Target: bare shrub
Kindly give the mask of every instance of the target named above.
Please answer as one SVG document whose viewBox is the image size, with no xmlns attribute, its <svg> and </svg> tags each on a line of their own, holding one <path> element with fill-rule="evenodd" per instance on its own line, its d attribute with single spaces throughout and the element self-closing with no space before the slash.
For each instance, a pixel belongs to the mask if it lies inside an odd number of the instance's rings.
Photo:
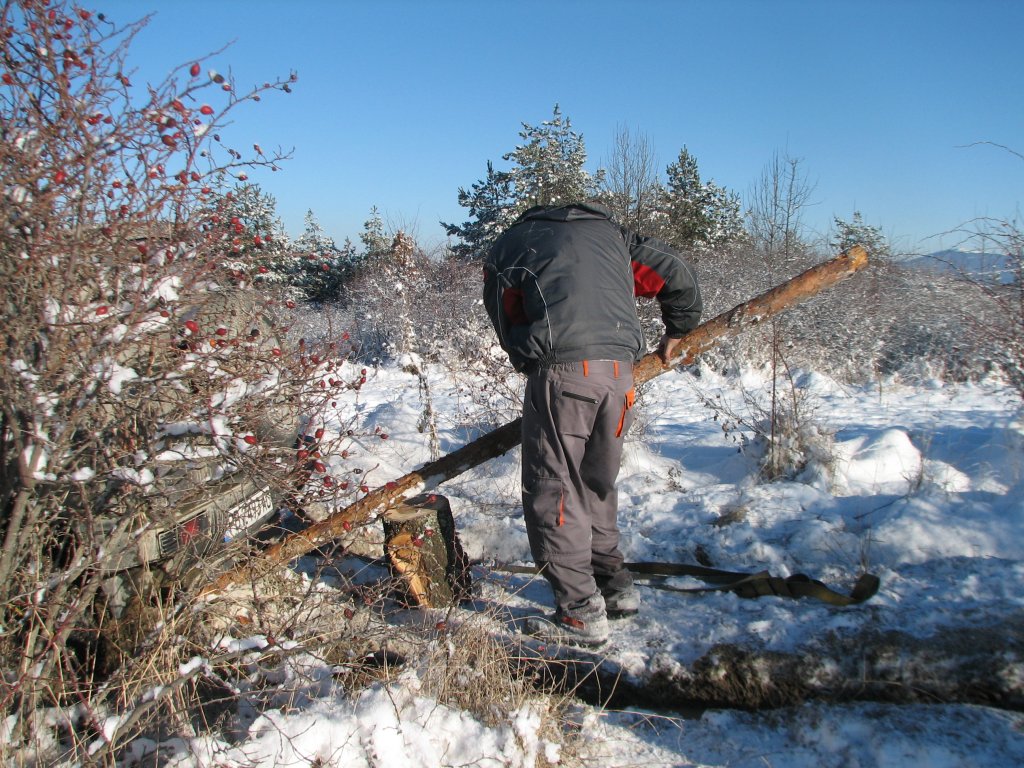
<svg viewBox="0 0 1024 768">
<path fill-rule="evenodd" d="M 965 339 L 972 339 L 985 354 L 984 360 L 1003 372 L 1018 392 L 1024 395 L 1024 233 L 1018 220 L 986 218 L 972 222 L 969 226 L 970 241 L 990 258 L 969 268 L 958 267 L 954 273 L 956 288 L 963 298 L 956 319 Z"/>
<path fill-rule="evenodd" d="M 820 477 L 807 471 L 825 470 L 826 477 L 833 460 L 833 434 L 816 414 L 816 401 L 800 376 L 787 367 L 784 371 L 784 386 L 778 388 L 774 401 L 770 380 L 762 389 L 739 384 L 741 405 L 734 404 L 720 394 L 713 396 L 700 391 L 700 398 L 727 437 L 734 442 L 739 450 L 757 462 L 761 479 L 769 482 L 780 479 L 797 479 L 814 480 Z"/>
<path fill-rule="evenodd" d="M 400 231 L 393 236 L 389 247 L 379 248 L 345 289 L 345 308 L 339 313 L 352 324 L 354 343 L 360 357 L 373 364 L 393 360 L 418 378 L 424 412 L 420 427 L 431 434 L 436 449 L 437 414 L 433 410 L 428 374 L 429 366 L 440 366 L 451 372 L 466 405 L 459 409 L 457 427 L 472 430 L 499 425 L 515 417 L 521 396 L 521 382 L 499 348 L 483 308 L 481 296 L 482 282 L 478 265 L 447 254 L 427 253 L 410 236 Z"/>
<path fill-rule="evenodd" d="M 482 280 L 479 266 L 453 256 L 424 250 L 410 234 L 400 230 L 389 236 L 390 246 L 379 248 L 362 263 L 356 275 L 345 287 L 343 301 L 354 329 L 353 334 L 362 356 L 369 361 L 399 360 L 404 355 L 416 355 L 425 362 L 474 359 L 489 346 L 493 335 L 482 306 L 481 297 Z"/>
<path fill-rule="evenodd" d="M 319 456 L 336 448 L 322 444 L 315 425 L 334 412 L 336 393 L 357 389 L 365 378 L 353 370 L 337 373 L 349 350 L 287 342 L 291 302 L 252 289 L 254 267 L 217 180 L 244 181 L 252 167 L 276 168 L 287 153 L 255 145 L 243 154 L 220 134 L 233 111 L 271 91 L 289 92 L 294 75 L 245 90 L 204 61 L 185 65 L 156 87 L 130 83 L 128 59 L 131 40 L 146 21 L 123 26 L 66 2 L 3 3 L 0 170 L 0 284 L 7 363 L 0 370 L 2 405 L 0 480 L 0 699 L 9 715 L 4 748 L 48 762 L 55 750 L 80 748 L 94 762 L 115 748 L 103 718 L 175 672 L 188 655 L 192 621 L 177 598 L 182 576 L 199 563 L 198 579 L 219 562 L 247 556 L 246 528 L 265 519 L 282 500 L 334 494 L 340 485 L 318 466 Z M 125 713 L 118 739 L 144 727 L 156 707 Z M 67 741 L 71 721 L 90 733 L 88 743 Z M 305 427 L 295 454 L 296 422 Z M 65 723 L 43 732 L 40 722 Z"/>
<path fill-rule="evenodd" d="M 437 639 L 431 646 L 424 669 L 423 678 L 425 690 L 442 703 L 469 712 L 486 724 L 494 725 L 508 722 L 526 702 L 537 697 L 539 693 L 527 675 L 519 674 L 520 661 L 516 647 L 495 633 L 490 625 L 494 618 L 486 614 L 461 622 L 437 622 Z"/>
</svg>

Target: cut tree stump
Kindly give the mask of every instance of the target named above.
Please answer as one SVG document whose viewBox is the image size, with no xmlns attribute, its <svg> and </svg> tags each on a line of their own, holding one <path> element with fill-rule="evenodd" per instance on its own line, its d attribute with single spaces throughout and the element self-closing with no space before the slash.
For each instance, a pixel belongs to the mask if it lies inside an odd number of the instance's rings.
<svg viewBox="0 0 1024 768">
<path fill-rule="evenodd" d="M 382 518 L 385 538 L 385 554 L 393 577 L 408 604 L 422 607 L 437 608 L 450 606 L 468 598 L 471 590 L 470 564 L 459 542 L 450 502 L 446 497 L 436 494 L 424 494 L 412 498 L 389 510 Z"/>
</svg>

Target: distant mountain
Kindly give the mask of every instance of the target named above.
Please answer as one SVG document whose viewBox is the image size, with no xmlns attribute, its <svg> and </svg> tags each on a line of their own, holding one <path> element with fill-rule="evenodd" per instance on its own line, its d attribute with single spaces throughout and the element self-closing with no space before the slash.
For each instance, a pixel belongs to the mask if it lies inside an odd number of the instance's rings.
<svg viewBox="0 0 1024 768">
<path fill-rule="evenodd" d="M 994 281 L 1004 284 L 1011 284 L 1015 282 L 1017 269 L 1021 266 L 1013 259 L 1004 254 L 971 252 L 949 249 L 920 256 L 908 258 L 901 263 L 905 267 L 943 273 L 953 273 L 966 276 L 974 279 Z"/>
</svg>

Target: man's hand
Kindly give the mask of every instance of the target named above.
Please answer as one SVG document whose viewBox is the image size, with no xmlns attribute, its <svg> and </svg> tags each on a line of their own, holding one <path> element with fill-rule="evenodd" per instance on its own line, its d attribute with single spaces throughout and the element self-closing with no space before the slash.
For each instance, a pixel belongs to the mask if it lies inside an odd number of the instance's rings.
<svg viewBox="0 0 1024 768">
<path fill-rule="evenodd" d="M 663 366 L 667 367 L 670 361 L 675 359 L 678 355 L 681 347 L 682 338 L 671 338 L 667 334 L 662 336 L 658 344 L 657 353 L 662 362 Z"/>
</svg>

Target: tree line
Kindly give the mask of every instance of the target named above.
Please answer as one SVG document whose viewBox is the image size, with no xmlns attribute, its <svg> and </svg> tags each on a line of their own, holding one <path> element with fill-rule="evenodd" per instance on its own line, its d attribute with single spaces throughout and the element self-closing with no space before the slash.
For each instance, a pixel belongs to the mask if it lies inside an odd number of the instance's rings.
<svg viewBox="0 0 1024 768">
<path fill-rule="evenodd" d="M 721 352 L 756 365 L 786 349 L 794 365 L 818 365 L 845 377 L 863 378 L 894 373 L 975 376 L 997 369 L 1018 380 L 1017 331 L 1024 325 L 1020 313 L 992 310 L 1015 306 L 1012 292 L 1021 281 L 998 285 L 986 275 L 908 269 L 880 229 L 854 210 L 848 219 L 835 216 L 829 234 L 811 233 L 803 218 L 812 203 L 813 187 L 803 160 L 779 152 L 769 158 L 744 198 L 703 175 L 696 158 L 685 145 L 662 170 L 646 135 L 623 126 L 617 129 L 610 156 L 591 173 L 584 139 L 556 103 L 550 118 L 537 124 L 522 122 L 515 147 L 501 155 L 501 165 L 485 160 L 483 177 L 455 191 L 466 218 L 459 223 L 441 222 L 450 240 L 427 253 L 408 233 L 388 229 L 374 207 L 356 244 L 347 239 L 339 246 L 325 233 L 310 210 L 302 234 L 290 243 L 274 211 L 274 200 L 254 185 L 241 185 L 224 204 L 243 222 L 248 234 L 241 243 L 258 283 L 286 288 L 312 304 L 341 312 L 366 357 L 379 360 L 414 344 L 393 327 L 395 316 L 411 317 L 419 345 L 431 359 L 457 339 L 453 354 L 476 356 L 487 346 L 488 328 L 475 300 L 479 289 L 476 273 L 458 266 L 480 258 L 494 239 L 530 206 L 592 199 L 608 206 L 618 221 L 644 235 L 659 237 L 682 251 L 697 267 L 709 316 L 721 312 L 857 242 L 873 257 L 870 273 L 823 300 L 771 326 L 776 339 L 767 346 L 757 333 Z M 980 223 L 1011 259 L 1019 259 L 1019 227 L 1004 221 Z M 641 318 L 653 339 L 658 322 L 653 307 L 641 305 Z M 402 295 L 395 300 L 382 282 L 402 275 Z M 397 241 L 406 255 L 395 261 Z M 452 323 L 454 310 L 463 322 Z"/>
<path fill-rule="evenodd" d="M 648 138 L 626 127 L 617 130 L 611 157 L 592 174 L 586 167 L 588 159 L 584 138 L 555 104 L 551 118 L 536 125 L 523 123 L 519 133 L 520 143 L 501 157 L 509 167 L 500 170 L 488 159 L 484 178 L 456 190 L 459 205 L 468 211 L 462 223 L 440 222 L 450 239 L 435 258 L 480 259 L 494 239 L 529 207 L 592 200 L 608 206 L 617 221 L 642 235 L 658 237 L 689 255 L 696 262 L 737 246 L 759 247 L 769 260 L 806 258 L 813 249 L 800 221 L 812 190 L 800 161 L 776 156 L 769 162 L 745 209 L 738 193 L 702 177 L 697 158 L 684 146 L 661 174 Z M 324 231 L 311 208 L 306 214 L 303 233 L 290 241 L 276 213 L 276 201 L 255 184 L 245 183 L 226 193 L 219 202 L 228 217 L 241 221 L 245 236 L 235 240 L 234 253 L 250 259 L 262 283 L 293 286 L 304 298 L 317 303 L 345 300 L 345 285 L 365 266 L 386 255 L 398 231 L 387 231 L 377 208 L 373 207 L 359 237 L 361 248 L 347 238 L 340 246 Z M 879 228 L 866 224 L 856 210 L 850 221 L 835 218 L 835 234 L 828 247 L 842 248 L 844 243 L 862 242 L 877 256 L 890 256 L 890 248 Z"/>
</svg>

